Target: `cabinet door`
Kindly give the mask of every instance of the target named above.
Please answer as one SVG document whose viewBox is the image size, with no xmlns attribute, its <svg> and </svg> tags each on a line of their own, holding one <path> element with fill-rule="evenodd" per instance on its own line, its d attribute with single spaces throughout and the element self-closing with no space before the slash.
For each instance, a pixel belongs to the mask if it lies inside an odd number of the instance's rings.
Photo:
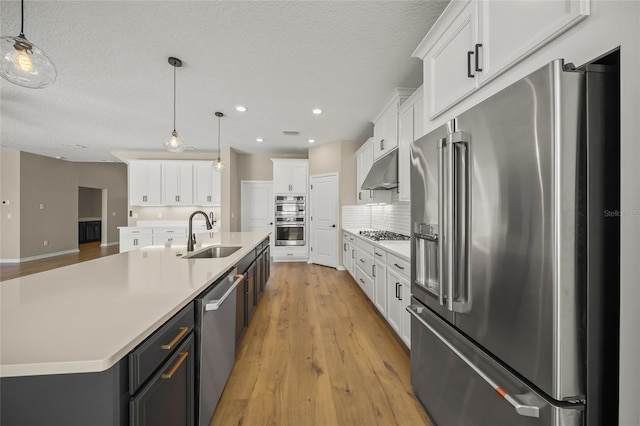
<svg viewBox="0 0 640 426">
<path fill-rule="evenodd" d="M 401 283 L 402 278 L 391 269 L 387 268 L 387 320 L 396 333 L 400 334 L 402 323 L 402 305 L 400 299 L 399 299 Z"/>
<path fill-rule="evenodd" d="M 290 166 L 290 173 L 291 193 L 298 194 L 306 194 L 308 186 L 308 166 L 304 164 L 295 164 Z"/>
<path fill-rule="evenodd" d="M 409 201 L 410 199 L 410 146 L 414 139 L 414 108 L 412 107 L 402 113 L 399 118 L 399 141 L 398 164 L 399 196 L 399 201 Z"/>
<path fill-rule="evenodd" d="M 214 171 L 212 177 L 212 196 L 211 200 L 212 200 L 211 204 L 214 206 L 221 206 L 221 173 Z"/>
<path fill-rule="evenodd" d="M 430 50 L 424 60 L 424 74 L 425 90 L 430 97 L 428 116 L 432 118 L 438 115 L 476 88 L 477 84 L 474 68 L 468 68 L 474 65 L 474 58 L 469 58 L 468 52 L 474 50 L 477 37 L 476 18 L 477 2 L 468 0 L 467 3 L 459 14 Z"/>
<path fill-rule="evenodd" d="M 374 138 L 370 138 L 365 144 L 363 149 L 359 153 L 356 159 L 357 161 L 357 204 L 364 204 L 373 202 L 373 191 L 360 189 L 364 181 L 372 166 L 374 161 L 373 157 L 374 153 Z"/>
<path fill-rule="evenodd" d="M 374 291 L 374 303 L 383 316 L 387 315 L 386 314 L 387 306 L 387 271 L 386 266 L 384 263 L 376 261 L 374 267 L 374 282 L 375 286 Z"/>
<path fill-rule="evenodd" d="M 274 164 L 273 178 L 274 184 L 274 194 L 289 194 L 291 191 L 291 171 L 289 165 L 278 164 Z"/>
<path fill-rule="evenodd" d="M 214 173 L 212 163 L 210 162 L 198 162 L 193 164 L 193 194 L 194 204 L 197 205 L 208 206 L 213 204 L 213 177 Z"/>
<path fill-rule="evenodd" d="M 141 162 L 132 162 L 129 166 L 129 186 L 130 190 L 129 205 L 161 205 L 162 201 L 161 190 L 161 162 L 143 161 Z"/>
<path fill-rule="evenodd" d="M 482 0 L 480 4 L 479 11 L 482 46 L 479 50 L 482 72 L 478 74 L 481 80 L 488 81 L 518 62 L 556 37 L 584 18 L 588 15 L 588 0 L 560 0 L 540 2 L 526 1 L 492 1 Z"/>
<path fill-rule="evenodd" d="M 176 162 L 162 163 L 163 199 L 163 204 L 168 205 L 193 205 L 193 175 L 191 163 Z"/>
<path fill-rule="evenodd" d="M 406 310 L 407 306 L 409 306 L 411 302 L 411 287 L 409 281 L 405 278 L 400 277 L 401 287 L 399 288 L 400 292 L 400 304 L 401 314 L 400 312 L 401 320 L 401 325 L 400 336 L 409 349 L 411 346 L 411 315 Z"/>
<path fill-rule="evenodd" d="M 194 424 L 195 359 L 193 334 L 191 335 L 163 365 L 152 379 L 138 393 L 130 402 L 130 424 L 134 426 L 173 425 L 177 426 Z"/>
<path fill-rule="evenodd" d="M 386 111 L 383 116 L 384 124 L 384 141 L 380 155 L 376 159 L 385 155 L 390 152 L 398 146 L 398 113 L 399 101 L 395 101 Z"/>
<path fill-rule="evenodd" d="M 246 304 L 247 320 L 247 324 L 249 323 L 255 309 L 255 261 L 245 273 L 246 291 Z"/>
</svg>

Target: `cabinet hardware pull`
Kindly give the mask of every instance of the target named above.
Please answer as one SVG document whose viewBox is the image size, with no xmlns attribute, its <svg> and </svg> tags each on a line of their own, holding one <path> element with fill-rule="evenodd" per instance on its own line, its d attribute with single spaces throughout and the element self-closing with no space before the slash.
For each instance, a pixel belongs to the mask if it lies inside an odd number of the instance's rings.
<svg viewBox="0 0 640 426">
<path fill-rule="evenodd" d="M 405 268 L 401 266 L 396 263 L 394 263 L 394 267 L 395 266 L 399 269 L 404 270 Z"/>
<path fill-rule="evenodd" d="M 346 243 L 344 243 L 343 246 L 344 247 L 343 250 L 344 251 L 346 252 L 347 250 Z"/>
<path fill-rule="evenodd" d="M 484 46 L 480 43 L 476 43 L 475 46 L 475 71 L 480 72 L 484 71 L 483 70 L 483 69 L 479 67 L 479 48 L 483 47 Z"/>
<path fill-rule="evenodd" d="M 384 143 L 385 139 L 381 139 L 380 142 L 380 150 L 384 150 Z"/>
<path fill-rule="evenodd" d="M 362 192 L 359 192 L 358 195 L 358 199 L 361 200 L 362 200 Z"/>
<path fill-rule="evenodd" d="M 167 373 L 162 374 L 161 378 L 164 379 L 171 379 L 172 377 L 188 356 L 188 352 L 181 352 L 177 361 Z"/>
<path fill-rule="evenodd" d="M 171 350 L 181 339 L 188 331 L 190 327 L 180 327 L 180 329 L 179 333 L 175 336 L 173 340 L 172 340 L 167 344 L 162 345 L 160 349 L 167 350 Z"/>
<path fill-rule="evenodd" d="M 360 261 L 360 262 L 364 263 L 365 261 L 363 259 L 359 259 Z"/>
<path fill-rule="evenodd" d="M 402 300 L 402 284 L 401 286 L 398 282 L 398 288 L 399 296 L 398 298 L 401 302 Z"/>
<path fill-rule="evenodd" d="M 365 281 L 361 278 L 359 279 L 362 284 L 365 284 Z"/>
<path fill-rule="evenodd" d="M 372 264 L 372 276 L 375 277 L 376 277 L 375 270 L 375 265 L 376 267 L 375 263 L 373 266 Z"/>
<path fill-rule="evenodd" d="M 475 75 L 471 73 L 471 56 L 475 54 L 474 53 L 473 51 L 468 51 L 467 54 L 467 64 L 468 78 L 474 78 L 475 76 Z"/>
<path fill-rule="evenodd" d="M 396 283 L 396 293 L 395 295 L 397 299 L 398 297 L 398 287 L 399 283 Z"/>
<path fill-rule="evenodd" d="M 376 255 L 380 257 L 382 257 L 382 254 L 378 253 L 379 252 L 374 252 L 375 254 Z"/>
</svg>

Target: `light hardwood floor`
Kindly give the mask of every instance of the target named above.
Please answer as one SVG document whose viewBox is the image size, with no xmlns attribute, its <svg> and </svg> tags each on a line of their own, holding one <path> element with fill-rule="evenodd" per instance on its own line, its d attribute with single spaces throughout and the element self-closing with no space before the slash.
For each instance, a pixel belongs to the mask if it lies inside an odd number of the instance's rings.
<svg viewBox="0 0 640 426">
<path fill-rule="evenodd" d="M 100 247 L 100 242 L 94 242 L 79 245 L 80 252 L 24 262 L 20 263 L 4 263 L 0 264 L 0 281 L 7 280 L 48 270 L 110 255 L 119 253 L 119 246 L 115 245 L 106 247 Z"/>
<path fill-rule="evenodd" d="M 409 357 L 406 350 L 347 272 L 305 263 L 274 263 L 272 269 L 272 275 L 249 327 L 236 353 L 236 363 L 213 418 L 212 425 L 290 425 L 294 426 L 383 425 L 401 425 L 405 426 L 432 425 L 411 390 Z"/>
</svg>

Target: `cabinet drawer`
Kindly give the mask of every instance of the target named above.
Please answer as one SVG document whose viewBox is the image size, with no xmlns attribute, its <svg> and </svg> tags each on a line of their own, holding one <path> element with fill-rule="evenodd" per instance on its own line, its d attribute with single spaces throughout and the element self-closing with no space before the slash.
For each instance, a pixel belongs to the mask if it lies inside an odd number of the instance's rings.
<svg viewBox="0 0 640 426">
<path fill-rule="evenodd" d="M 358 266 L 356 269 L 356 282 L 362 289 L 369 298 L 370 300 L 374 301 L 374 282 L 370 275 L 366 273 Z"/>
<path fill-rule="evenodd" d="M 368 253 L 358 246 L 356 249 L 356 262 L 357 266 L 361 268 L 363 272 L 365 272 L 368 276 L 372 278 L 374 274 L 373 271 L 374 260 L 372 255 Z"/>
<path fill-rule="evenodd" d="M 408 279 L 410 274 L 410 264 L 405 260 L 390 253 L 387 253 L 387 266 L 400 274 Z"/>
<path fill-rule="evenodd" d="M 374 258 L 376 262 L 381 262 L 386 263 L 387 261 L 387 255 L 386 251 L 376 246 L 374 246 Z"/>
<path fill-rule="evenodd" d="M 175 350 L 188 335 L 194 326 L 194 304 L 190 303 L 186 307 L 167 322 L 129 354 L 129 379 L 130 393 L 134 394 L 139 387 L 148 379 Z"/>
<path fill-rule="evenodd" d="M 365 241 L 361 238 L 358 238 L 356 244 L 357 247 L 362 250 L 371 255 L 375 254 L 374 253 L 374 248 L 373 244 L 370 243 Z"/>
<path fill-rule="evenodd" d="M 136 228 L 120 229 L 120 235 L 123 236 L 127 236 L 131 235 L 136 236 L 136 235 L 140 236 L 144 235 L 145 236 L 152 236 L 153 232 L 152 228 L 144 228 L 140 227 L 142 228 Z"/>
<path fill-rule="evenodd" d="M 152 378 L 129 403 L 130 426 L 177 425 L 194 425 L 195 389 L 195 354 L 193 333 L 188 333 L 184 341 L 165 362 Z"/>
</svg>

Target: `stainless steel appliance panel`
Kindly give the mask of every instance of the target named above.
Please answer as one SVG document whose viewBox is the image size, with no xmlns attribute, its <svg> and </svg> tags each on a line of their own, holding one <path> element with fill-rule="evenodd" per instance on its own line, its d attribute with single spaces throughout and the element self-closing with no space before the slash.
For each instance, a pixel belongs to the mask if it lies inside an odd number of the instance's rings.
<svg viewBox="0 0 640 426">
<path fill-rule="evenodd" d="M 236 331 L 235 323 L 236 319 L 237 293 L 237 286 L 245 278 L 241 275 L 237 275 L 237 270 L 233 269 L 210 290 L 197 300 L 197 308 L 201 340 L 199 362 L 199 410 L 198 422 L 200 426 L 209 425 L 214 412 L 235 361 Z"/>
<path fill-rule="evenodd" d="M 448 320 L 453 321 L 454 314 L 446 308 L 444 297 L 443 278 L 443 269 L 440 265 L 443 257 L 437 254 L 443 248 L 442 229 L 439 208 L 439 202 L 442 180 L 444 171 L 439 164 L 439 153 L 441 140 L 445 139 L 451 130 L 451 125 L 445 125 L 414 142 L 411 146 L 410 160 L 411 215 L 412 230 L 411 235 L 411 273 L 412 293 L 423 303 Z"/>
<path fill-rule="evenodd" d="M 461 183 L 455 182 L 454 193 L 463 192 L 470 195 L 468 252 L 470 259 L 468 275 L 454 280 L 454 293 L 466 292 L 467 309 L 456 315 L 455 325 L 472 339 L 556 400 L 573 399 L 584 394 L 582 353 L 578 344 L 580 301 L 576 296 L 575 241 L 576 146 L 578 137 L 582 74 L 562 71 L 562 61 L 555 61 L 488 99 L 457 118 L 456 129 L 467 147 L 468 187 L 459 190 Z"/>
<path fill-rule="evenodd" d="M 494 426 L 498 425 L 521 426 L 578 426 L 583 424 L 584 406 L 564 408 L 548 401 L 514 376 L 430 310 L 421 306 L 414 297 L 408 310 L 412 314 L 411 325 L 412 344 L 411 373 L 413 390 L 435 424 L 446 426 Z M 422 354 L 418 358 L 415 353 Z"/>
<path fill-rule="evenodd" d="M 305 231 L 305 223 L 277 223 L 276 225 L 275 246 L 302 246 L 306 244 Z"/>
</svg>

